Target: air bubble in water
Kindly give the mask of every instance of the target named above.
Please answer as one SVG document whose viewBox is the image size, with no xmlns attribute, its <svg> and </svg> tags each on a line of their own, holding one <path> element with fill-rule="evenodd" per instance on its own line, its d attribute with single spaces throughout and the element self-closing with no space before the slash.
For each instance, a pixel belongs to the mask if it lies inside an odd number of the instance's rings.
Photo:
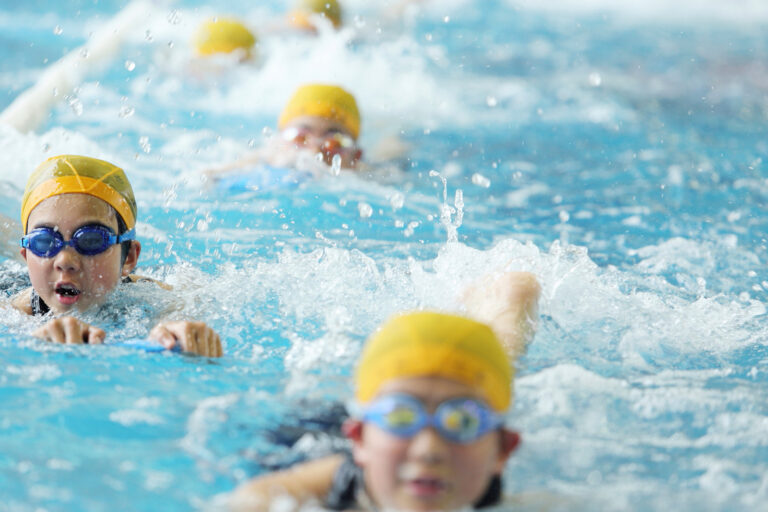
<svg viewBox="0 0 768 512">
<path fill-rule="evenodd" d="M 359 214 L 361 218 L 369 218 L 373 215 L 373 210 L 371 206 L 367 203 L 361 202 L 362 203 L 358 203 L 358 208 Z"/>
<path fill-rule="evenodd" d="M 56 35 L 60 35 L 63 33 L 63 29 L 60 25 L 56 25 L 53 30 L 53 33 Z"/>
<path fill-rule="evenodd" d="M 491 183 L 490 179 L 478 173 L 473 173 L 471 180 L 473 184 L 485 188 L 489 188 Z"/>
<path fill-rule="evenodd" d="M 487 96 L 486 101 L 487 106 L 492 108 L 497 106 L 498 105 L 498 101 L 496 97 L 492 96 Z"/>
<path fill-rule="evenodd" d="M 139 144 L 142 150 L 146 153 L 150 153 L 151 149 L 151 145 L 149 141 L 149 137 L 145 136 L 141 136 L 139 139 Z"/>
<path fill-rule="evenodd" d="M 134 70 L 136 66 L 135 62 L 134 62 L 130 60 L 126 60 L 124 65 L 126 70 L 131 71 L 133 71 Z"/>
<path fill-rule="evenodd" d="M 570 217 L 569 213 L 565 210 L 561 210 L 558 215 L 560 221 L 564 223 L 569 221 Z"/>
<path fill-rule="evenodd" d="M 588 81 L 589 79 L 589 84 L 594 87 L 598 87 L 600 86 L 602 82 L 602 78 L 600 74 L 596 72 L 594 72 L 589 74 Z"/>
</svg>

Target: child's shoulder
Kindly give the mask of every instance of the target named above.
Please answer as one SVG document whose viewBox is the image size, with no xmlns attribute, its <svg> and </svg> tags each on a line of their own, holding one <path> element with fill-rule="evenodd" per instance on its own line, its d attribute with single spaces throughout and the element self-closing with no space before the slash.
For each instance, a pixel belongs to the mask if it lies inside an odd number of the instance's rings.
<svg viewBox="0 0 768 512">
<path fill-rule="evenodd" d="M 12 306 L 16 309 L 28 315 L 32 315 L 33 314 L 31 302 L 33 288 L 30 287 L 22 291 L 11 297 L 10 301 Z"/>
</svg>

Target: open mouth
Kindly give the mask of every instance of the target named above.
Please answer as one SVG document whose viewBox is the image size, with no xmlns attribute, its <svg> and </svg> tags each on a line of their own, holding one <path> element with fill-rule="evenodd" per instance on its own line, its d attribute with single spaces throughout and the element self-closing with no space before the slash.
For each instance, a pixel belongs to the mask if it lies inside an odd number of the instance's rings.
<svg viewBox="0 0 768 512">
<path fill-rule="evenodd" d="M 81 291 L 75 287 L 71 285 L 62 284 L 55 288 L 55 294 L 66 297 L 74 297 L 80 295 Z"/>
<path fill-rule="evenodd" d="M 432 478 L 416 478 L 409 481 L 409 485 L 414 493 L 420 496 L 427 497 L 433 497 L 437 495 L 445 489 L 445 485 L 441 480 Z"/>
</svg>

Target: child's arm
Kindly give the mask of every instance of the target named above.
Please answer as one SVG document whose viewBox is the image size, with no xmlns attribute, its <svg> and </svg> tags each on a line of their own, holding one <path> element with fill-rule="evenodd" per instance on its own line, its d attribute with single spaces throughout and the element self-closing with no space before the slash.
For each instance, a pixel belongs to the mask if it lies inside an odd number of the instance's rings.
<svg viewBox="0 0 768 512">
<path fill-rule="evenodd" d="M 490 276 L 471 286 L 464 292 L 463 301 L 470 316 L 491 326 L 514 360 L 524 352 L 528 342 L 532 339 L 536 329 L 538 312 L 538 301 L 541 289 L 534 275 L 527 272 L 506 272 L 498 276 Z"/>
<path fill-rule="evenodd" d="M 295 466 L 289 469 L 254 478 L 237 488 L 230 498 L 228 504 L 233 512 L 242 512 L 246 511 L 261 512 L 269 511 L 272 501 L 276 499 L 286 498 L 293 501 L 293 508 L 280 508 L 280 510 L 298 510 L 301 504 L 313 501 L 321 503 L 330 490 L 333 483 L 334 476 L 344 460 L 344 455 L 334 455 Z"/>
<path fill-rule="evenodd" d="M 250 152 L 237 160 L 217 167 L 203 170 L 202 173 L 209 179 L 217 179 L 222 176 L 232 172 L 251 167 L 257 164 L 264 163 L 266 160 L 265 150 L 263 148 Z"/>
</svg>

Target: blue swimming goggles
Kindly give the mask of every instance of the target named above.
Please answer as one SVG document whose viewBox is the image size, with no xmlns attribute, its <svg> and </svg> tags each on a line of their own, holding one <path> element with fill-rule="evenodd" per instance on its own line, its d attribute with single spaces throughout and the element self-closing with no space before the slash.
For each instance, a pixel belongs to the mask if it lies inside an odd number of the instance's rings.
<svg viewBox="0 0 768 512">
<path fill-rule="evenodd" d="M 429 414 L 420 400 L 408 394 L 389 394 L 377 399 L 363 409 L 362 416 L 363 421 L 372 423 L 397 437 L 406 438 L 414 437 L 422 428 L 434 427 L 441 436 L 449 441 L 457 443 L 469 443 L 502 426 L 505 419 L 494 412 L 486 405 L 480 401 L 472 398 L 455 398 L 440 403 L 433 414 Z"/>
<path fill-rule="evenodd" d="M 21 247 L 27 248 L 38 257 L 49 258 L 54 257 L 67 246 L 73 247 L 78 253 L 88 256 L 92 256 L 102 253 L 115 244 L 135 239 L 135 230 L 131 229 L 118 237 L 111 229 L 101 225 L 87 225 L 79 228 L 75 231 L 69 241 L 64 241 L 62 234 L 50 227 L 42 227 L 33 230 L 21 239 Z"/>
</svg>

